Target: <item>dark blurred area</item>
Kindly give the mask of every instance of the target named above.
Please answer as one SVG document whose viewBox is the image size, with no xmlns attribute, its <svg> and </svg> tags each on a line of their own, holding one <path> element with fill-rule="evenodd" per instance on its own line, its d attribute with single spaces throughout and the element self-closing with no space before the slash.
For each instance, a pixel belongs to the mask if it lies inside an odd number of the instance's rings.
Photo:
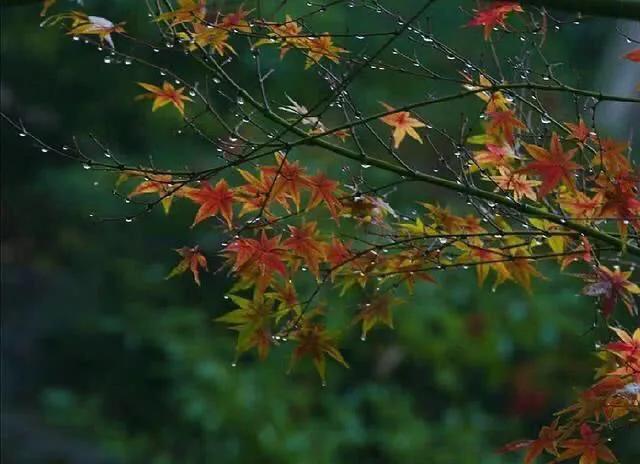
<svg viewBox="0 0 640 464">
<path fill-rule="evenodd" d="M 213 226 L 189 230 L 194 211 L 191 205 L 177 204 L 168 218 L 158 209 L 130 223 L 95 219 L 128 215 L 131 207 L 113 193 L 114 175 L 84 170 L 80 164 L 45 153 L 3 121 L 1 125 L 2 311 L 2 462 L 62 464 L 135 463 L 281 463 L 314 464 L 346 462 L 460 464 L 521 462 L 521 455 L 497 455 L 494 451 L 510 439 L 535 436 L 540 425 L 551 421 L 552 413 L 574 399 L 574 389 L 591 383 L 595 361 L 593 350 L 593 303 L 579 294 L 579 281 L 546 269 L 547 280 L 536 281 L 532 297 L 514 286 L 478 289 L 472 271 L 442 272 L 437 283 L 418 286 L 415 297 L 397 312 L 394 331 L 375 329 L 364 343 L 355 329 L 345 336 L 340 347 L 351 369 L 330 365 L 325 389 L 310 366 L 301 366 L 287 376 L 288 350 L 276 350 L 264 363 L 247 354 L 234 369 L 234 334 L 212 320 L 231 308 L 222 297 L 231 284 L 223 272 L 205 275 L 200 289 L 187 277 L 163 279 L 178 260 L 172 248 L 199 243 L 206 253 L 225 239 Z M 142 66 L 103 62 L 104 53 L 72 40 L 57 28 L 38 28 L 40 4 L 29 2 L 1 6 L 1 110 L 53 145 L 71 144 L 73 135 L 90 151 L 89 134 L 94 134 L 123 158 L 137 163 L 149 160 L 174 167 L 214 160 L 214 148 L 193 137 L 176 135 L 181 122 L 172 111 L 150 113 L 148 104 L 134 102 L 137 81 L 155 82 L 161 78 Z M 612 22 L 595 21 L 550 41 L 551 55 L 571 61 L 585 86 L 602 84 L 615 93 L 615 75 L 599 76 L 600 60 L 608 60 L 624 40 L 613 33 Z M 84 8 L 92 14 L 127 22 L 127 29 L 156 41 L 143 1 L 85 1 Z M 399 89 L 393 75 L 381 74 L 355 90 L 362 99 L 390 101 L 424 92 L 424 84 L 414 83 Z M 317 95 L 293 58 L 278 64 L 280 70 L 273 85 L 302 102 L 311 102 Z M 441 7 L 439 30 L 451 29 L 450 44 L 465 50 L 480 34 L 460 27 L 465 17 Z M 631 464 L 640 454 L 640 433 L 631 429 L 611 445 L 621 462 Z M 329 8 L 320 21 L 320 29 L 339 31 L 356 29 L 346 7 Z M 409 211 L 417 194 L 435 196 L 443 205 L 459 201 L 443 192 L 407 190 L 394 193 L 394 206 Z M 430 115 L 439 125 L 455 129 L 465 103 L 456 103 Z M 318 155 L 310 164 L 339 176 L 340 169 L 329 156 Z M 356 295 L 329 302 L 347 314 L 357 305 Z M 634 112 L 616 113 L 621 127 L 629 127 Z M 238 57 L 234 72 L 249 72 L 251 64 Z M 571 116 L 574 106 L 557 101 L 554 109 Z M 198 79 L 197 68 L 185 63 L 184 73 Z M 304 2 L 294 2 L 291 14 L 304 12 Z M 381 184 L 389 178 L 372 172 L 372 182 Z M 210 267 L 216 271 L 223 262 L 211 255 Z M 408 11 L 413 2 L 407 0 L 398 7 Z M 226 2 L 225 11 L 237 8 L 238 3 Z M 172 62 L 163 50 L 156 59 Z M 344 48 L 360 44 L 351 39 Z M 617 131 L 611 123 L 602 130 Z M 436 83 L 428 91 L 438 93 Z"/>
</svg>

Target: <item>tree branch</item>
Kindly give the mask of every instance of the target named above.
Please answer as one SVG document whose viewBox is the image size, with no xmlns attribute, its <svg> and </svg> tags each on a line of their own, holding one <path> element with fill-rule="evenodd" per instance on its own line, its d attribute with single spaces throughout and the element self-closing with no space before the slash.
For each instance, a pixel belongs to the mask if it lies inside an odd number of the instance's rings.
<svg viewBox="0 0 640 464">
<path fill-rule="evenodd" d="M 561 10 L 588 15 L 633 19 L 640 20 L 640 0 L 522 0 L 521 3 L 526 4 Z"/>
</svg>

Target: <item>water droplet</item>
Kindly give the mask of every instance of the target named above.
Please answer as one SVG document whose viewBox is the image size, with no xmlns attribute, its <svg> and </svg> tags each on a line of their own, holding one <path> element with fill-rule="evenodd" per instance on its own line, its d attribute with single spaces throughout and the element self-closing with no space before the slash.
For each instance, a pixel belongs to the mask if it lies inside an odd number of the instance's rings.
<svg viewBox="0 0 640 464">
<path fill-rule="evenodd" d="M 238 96 L 236 102 L 237 100 L 238 105 L 243 105 L 244 103 L 244 99 L 240 96 Z"/>
<path fill-rule="evenodd" d="M 356 35 L 355 38 L 359 40 L 363 40 L 365 37 L 362 35 Z"/>
<path fill-rule="evenodd" d="M 236 363 L 235 361 L 231 363 L 231 367 L 235 367 L 233 368 L 237 367 L 237 361 Z"/>
<path fill-rule="evenodd" d="M 49 150 L 48 149 L 43 147 L 42 149 L 41 147 L 41 152 L 43 153 L 47 153 Z"/>
<path fill-rule="evenodd" d="M 111 56 L 107 55 L 108 56 L 105 56 L 103 60 L 105 64 L 109 64 L 113 61 L 112 60 Z"/>
<path fill-rule="evenodd" d="M 361 164 L 361 166 L 363 169 L 367 169 L 371 167 L 371 165 L 369 164 Z"/>
<path fill-rule="evenodd" d="M 132 64 L 132 60 L 129 58 L 125 58 L 124 63 L 126 65 L 130 65 Z"/>
<path fill-rule="evenodd" d="M 125 222 L 128 223 L 132 223 L 134 220 L 134 218 L 132 217 L 127 217 L 126 219 L 125 217 Z"/>
<path fill-rule="evenodd" d="M 87 163 L 83 164 L 83 169 L 87 170 L 91 169 L 91 165 L 89 164 L 85 164 Z"/>
<path fill-rule="evenodd" d="M 366 342 L 366 335 L 364 334 L 362 334 L 360 338 L 360 340 L 364 342 L 365 340 Z"/>
<path fill-rule="evenodd" d="M 540 119 L 540 122 L 543 124 L 549 124 L 551 121 L 548 116 L 549 115 L 542 115 Z"/>
<path fill-rule="evenodd" d="M 26 133 L 22 132 L 20 132 L 19 135 L 21 137 L 26 137 L 27 135 Z"/>
</svg>

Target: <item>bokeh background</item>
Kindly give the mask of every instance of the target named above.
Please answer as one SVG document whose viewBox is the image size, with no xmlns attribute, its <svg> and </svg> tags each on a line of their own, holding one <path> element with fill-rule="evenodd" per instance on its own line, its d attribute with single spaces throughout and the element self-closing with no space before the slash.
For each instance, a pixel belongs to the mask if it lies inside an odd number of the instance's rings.
<svg viewBox="0 0 640 464">
<path fill-rule="evenodd" d="M 230 283 L 223 273 L 205 275 L 200 289 L 187 277 L 163 280 L 177 260 L 172 248 L 200 242 L 205 251 L 212 250 L 224 239 L 212 225 L 189 230 L 193 207 L 177 204 L 168 219 L 158 209 L 132 223 L 95 221 L 89 217 L 127 216 L 130 207 L 112 193 L 114 177 L 85 170 L 78 164 L 43 152 L 2 122 L 2 461 L 8 463 L 278 463 L 315 464 L 347 462 L 461 464 L 517 462 L 522 458 L 494 453 L 506 441 L 537 434 L 538 427 L 574 397 L 574 388 L 589 385 L 596 362 L 590 354 L 602 330 L 592 330 L 594 303 L 579 294 L 579 282 L 545 267 L 548 280 L 535 282 L 533 296 L 507 284 L 494 293 L 476 288 L 474 272 L 448 272 L 438 276 L 439 283 L 418 286 L 416 296 L 397 312 L 395 331 L 374 330 L 363 344 L 356 329 L 344 335 L 340 347 L 352 367 L 348 370 L 330 365 L 326 389 L 307 365 L 287 374 L 288 349 L 277 350 L 265 363 L 246 355 L 234 369 L 234 334 L 212 320 L 231 308 L 222 297 Z M 1 11 L 1 81 L 2 112 L 24 121 L 28 128 L 56 146 L 69 143 L 75 134 L 83 144 L 92 132 L 125 159 L 140 162 L 152 156 L 157 164 L 202 166 L 214 160 L 214 148 L 187 135 L 175 134 L 180 122 L 172 110 L 151 114 L 147 103 L 134 103 L 135 81 L 160 79 L 154 72 L 139 66 L 103 62 L 104 54 L 63 34 L 58 28 L 39 29 L 39 3 L 3 2 Z M 547 47 L 555 59 L 572 63 L 564 71 L 582 84 L 625 94 L 637 73 L 619 58 L 629 46 L 615 31 L 616 22 L 595 20 L 561 29 Z M 373 110 L 379 99 L 392 102 L 439 90 L 438 83 L 413 82 L 399 87 L 395 76 L 382 73 L 356 85 L 356 94 Z M 304 103 L 318 97 L 308 75 L 301 72 L 302 59 L 291 56 L 280 65 L 274 52 L 266 58 L 279 68 L 271 83 L 282 104 L 284 91 Z M 84 1 L 89 13 L 127 22 L 127 28 L 155 41 L 142 1 Z M 443 1 L 434 26 L 453 46 L 467 51 L 478 44 L 480 32 L 459 28 L 468 17 Z M 349 8 L 330 8 L 317 20 L 319 29 L 343 31 L 383 27 L 384 21 L 372 14 L 355 21 Z M 627 138 L 636 110 L 603 105 L 602 130 Z M 393 205 L 408 212 L 417 194 L 455 205 L 459 199 L 422 188 L 395 191 Z M 611 445 L 624 464 L 640 456 L 640 433 L 629 429 Z M 442 127 L 456 128 L 460 112 L 479 109 L 479 103 L 466 101 L 427 114 Z M 339 177 L 342 166 L 320 151 L 310 163 Z M 163 50 L 155 59 L 172 63 L 197 80 L 197 70 Z M 328 301 L 331 307 L 348 315 L 354 310 L 358 295 Z M 547 102 L 558 113 L 570 119 L 576 107 L 558 98 Z M 240 56 L 233 65 L 236 75 L 252 70 L 251 58 Z M 294 15 L 305 12 L 304 2 L 295 2 L 284 9 Z M 367 173 L 372 184 L 390 180 L 380 173 Z M 391 2 L 402 11 L 410 11 L 413 1 Z M 414 159 L 432 162 L 414 145 Z M 344 39 L 345 48 L 363 46 L 360 41 Z M 638 31 L 637 25 L 618 22 L 617 27 Z M 209 266 L 216 270 L 222 263 L 212 255 Z M 433 67 L 445 69 L 446 61 L 433 59 Z M 226 2 L 223 10 L 235 9 L 238 3 Z M 518 47 L 516 38 L 503 46 Z"/>
</svg>

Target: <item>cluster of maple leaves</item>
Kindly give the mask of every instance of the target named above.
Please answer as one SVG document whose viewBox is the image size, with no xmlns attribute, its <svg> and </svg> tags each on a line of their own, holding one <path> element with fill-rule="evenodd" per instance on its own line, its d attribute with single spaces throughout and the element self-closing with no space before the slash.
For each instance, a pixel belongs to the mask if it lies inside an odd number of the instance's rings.
<svg viewBox="0 0 640 464">
<path fill-rule="evenodd" d="M 618 427 L 624 427 L 624 418 L 629 419 L 628 427 L 637 426 L 637 419 L 640 412 L 640 327 L 631 333 L 619 328 L 611 328 L 616 336 L 615 340 L 603 346 L 598 353 L 601 365 L 596 372 L 596 381 L 591 387 L 580 393 L 578 402 L 557 413 L 557 417 L 550 425 L 542 427 L 536 440 L 519 440 L 508 444 L 500 451 L 507 452 L 525 450 L 524 463 L 528 464 L 544 453 L 553 457 L 552 462 L 559 462 L 578 457 L 580 464 L 595 464 L 599 462 L 613 463 L 618 461 L 608 446 L 604 433 Z"/>
<path fill-rule="evenodd" d="M 130 198 L 153 194 L 168 215 L 175 199 L 196 205 L 193 227 L 216 220 L 233 234 L 220 253 L 236 283 L 226 295 L 237 307 L 218 319 L 237 332 L 237 356 L 254 349 L 264 359 L 272 347 L 286 341 L 294 342 L 292 365 L 305 356 L 311 359 L 324 383 L 327 357 L 348 366 L 337 347 L 337 335 L 328 331 L 323 322 L 323 305 L 314 302 L 315 293 L 306 299 L 299 296 L 299 282 L 312 278 L 319 286 L 335 286 L 341 294 L 358 287 L 368 296 L 352 318 L 360 326 L 363 340 L 375 325 L 393 326 L 393 311 L 403 301 L 394 295 L 402 284 L 411 292 L 417 280 L 434 282 L 433 272 L 441 269 L 474 267 L 480 287 L 492 275 L 494 288 L 511 280 L 531 293 L 531 279 L 544 277 L 535 264 L 542 259 L 556 259 L 562 269 L 581 261 L 593 270 L 582 276 L 586 284 L 583 294 L 599 298 L 602 315 L 609 319 L 620 301 L 634 317 L 638 313 L 634 295 L 640 294 L 640 288 L 630 280 L 632 272 L 602 265 L 589 238 L 551 220 L 530 216 L 525 230 L 519 230 L 496 213 L 489 228 L 484 217 L 471 214 L 460 216 L 435 203 L 419 202 L 424 209 L 413 221 L 401 217 L 377 192 L 349 194 L 347 188 L 323 173 L 311 173 L 287 152 L 276 152 L 274 163 L 236 170 L 235 174 L 213 182 L 129 169 L 121 173 L 116 185 L 135 180 L 138 184 L 127 194 Z M 638 195 L 638 174 L 630 162 L 628 143 L 600 137 L 582 120 L 559 124 L 564 133 L 552 132 L 546 141 L 530 130 L 507 91 L 495 90 L 488 77 L 464 75 L 464 87 L 483 100 L 482 132 L 467 139 L 473 148 L 467 172 L 518 204 L 529 204 L 595 229 L 606 220 L 614 221 L 622 241 L 626 241 L 630 230 L 640 231 L 640 199 Z M 555 422 L 541 430 L 538 439 L 510 443 L 504 451 L 526 449 L 525 464 L 546 452 L 557 462 L 578 457 L 582 464 L 617 461 L 602 438 L 605 431 L 618 419 L 640 417 L 640 328 L 631 334 L 619 328 L 613 328 L 618 340 L 603 347 L 597 383 L 580 395 L 578 403 L 560 412 Z M 335 45 L 330 34 L 306 35 L 301 24 L 287 15 L 281 24 L 248 17 L 253 12 L 242 7 L 228 14 L 212 13 L 203 0 L 179 0 L 176 9 L 159 13 L 153 20 L 165 24 L 189 52 L 209 51 L 221 57 L 237 53 L 230 41 L 233 32 L 259 37 L 250 47 L 279 46 L 281 59 L 292 49 L 305 55 L 305 70 L 325 59 L 337 65 L 348 51 Z M 69 35 L 93 35 L 113 47 L 112 34 L 124 33 L 124 25 L 76 11 L 50 18 L 50 24 L 69 20 Z M 385 112 L 379 121 L 389 130 L 394 149 L 399 149 L 407 136 L 422 144 L 421 130 L 428 127 L 418 116 L 382 102 Z M 507 16 L 524 12 L 517 1 L 497 1 L 477 10 L 468 25 L 483 27 L 485 40 L 490 40 L 493 29 L 507 29 Z M 138 98 L 151 99 L 153 112 L 170 104 L 184 117 L 186 104 L 194 101 L 184 90 L 166 81 L 159 85 L 138 82 L 147 92 Z M 315 136 L 331 135 L 346 143 L 348 130 L 330 131 L 319 117 L 309 116 L 307 108 L 289 97 L 290 105 L 278 107 Z M 209 271 L 207 259 L 198 246 L 177 248 L 181 259 L 168 278 L 190 271 L 199 286 L 202 271 Z M 347 222 L 365 233 L 373 228 L 384 241 L 345 240 L 337 232 Z M 625 56 L 631 61 L 640 61 L 638 49 Z"/>
</svg>

